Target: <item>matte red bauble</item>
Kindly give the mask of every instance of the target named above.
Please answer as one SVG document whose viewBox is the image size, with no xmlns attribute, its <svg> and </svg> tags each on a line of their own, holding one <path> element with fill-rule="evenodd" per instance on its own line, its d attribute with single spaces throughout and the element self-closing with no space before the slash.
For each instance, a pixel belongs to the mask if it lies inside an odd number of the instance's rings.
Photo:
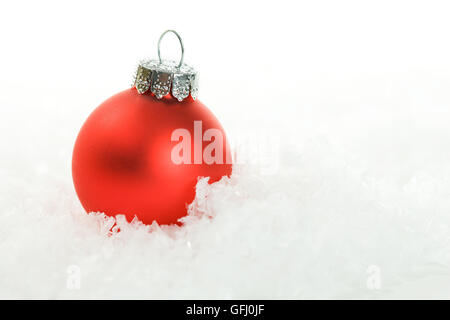
<svg viewBox="0 0 450 320">
<path fill-rule="evenodd" d="M 108 215 L 124 214 L 130 222 L 135 216 L 147 225 L 155 221 L 161 224 L 173 224 L 187 214 L 187 205 L 193 201 L 195 196 L 195 187 L 199 177 L 209 177 L 211 183 L 231 174 L 232 168 L 229 146 L 223 128 L 213 114 L 199 101 L 187 95 L 182 89 L 187 87 L 187 93 L 191 95 L 196 74 L 183 71 L 183 63 L 174 68 L 170 63 L 159 60 L 156 67 L 152 66 L 154 59 L 147 63 L 141 63 L 138 69 L 135 86 L 108 99 L 92 112 L 79 132 L 73 152 L 72 171 L 74 184 L 78 197 L 87 212 L 103 212 Z M 180 157 L 187 161 L 181 162 L 173 160 L 174 150 L 182 142 L 182 138 L 174 137 L 174 133 L 181 130 L 190 134 L 183 137 L 190 147 L 181 151 Z M 216 142 L 216 149 L 212 153 L 217 161 L 212 162 L 194 158 L 205 151 L 210 142 Z M 210 129 L 219 134 L 204 141 L 203 134 Z M 171 91 L 167 92 L 168 88 L 163 85 L 168 85 Z M 221 137 L 222 141 L 213 141 Z"/>
</svg>

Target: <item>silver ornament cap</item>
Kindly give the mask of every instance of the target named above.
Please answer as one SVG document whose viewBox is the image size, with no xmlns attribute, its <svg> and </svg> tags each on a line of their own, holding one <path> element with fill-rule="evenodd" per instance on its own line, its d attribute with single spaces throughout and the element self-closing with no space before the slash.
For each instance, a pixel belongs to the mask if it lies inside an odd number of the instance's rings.
<svg viewBox="0 0 450 320">
<path fill-rule="evenodd" d="M 195 101 L 198 93 L 198 74 L 192 67 L 184 63 L 184 46 L 181 38 L 177 32 L 173 30 L 166 30 L 160 37 L 158 43 L 158 59 L 143 60 L 139 62 L 134 78 L 133 85 L 139 94 L 144 94 L 150 91 L 155 95 L 158 100 L 169 94 L 181 102 L 190 95 Z M 178 38 L 181 48 L 181 58 L 178 63 L 171 60 L 165 60 L 161 58 L 160 49 L 160 44 L 163 37 L 170 32 L 174 33 Z"/>
</svg>

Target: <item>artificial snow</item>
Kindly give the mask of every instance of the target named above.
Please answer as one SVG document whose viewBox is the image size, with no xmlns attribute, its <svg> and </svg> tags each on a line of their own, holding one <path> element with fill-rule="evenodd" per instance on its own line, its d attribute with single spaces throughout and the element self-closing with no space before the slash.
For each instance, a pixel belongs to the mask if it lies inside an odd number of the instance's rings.
<svg viewBox="0 0 450 320">
<path fill-rule="evenodd" d="M 327 78 L 328 83 L 340 83 L 340 87 L 326 96 L 312 89 L 324 85 L 322 80 L 308 82 L 309 89 L 294 101 L 288 97 L 277 101 L 285 111 L 260 116 L 259 122 L 248 122 L 251 112 L 238 114 L 239 102 L 230 97 L 225 102 L 234 107 L 220 113 L 232 141 L 236 163 L 231 176 L 209 186 L 206 179 L 200 179 L 197 185 L 197 195 L 182 226 L 142 225 L 138 220 L 128 224 L 121 215 L 114 219 L 99 213 L 85 214 L 73 189 L 70 168 L 71 152 L 76 133 L 91 108 L 84 100 L 93 99 L 86 91 L 74 102 L 61 103 L 66 92 L 59 93 L 60 99 L 46 100 L 47 92 L 30 88 L 28 92 L 42 116 L 28 117 L 15 110 L 27 110 L 21 102 L 2 96 L 2 104 L 9 106 L 6 120 L 2 118 L 2 154 L 0 172 L 0 298 L 116 298 L 209 298 L 268 298 L 450 298 L 450 167 L 449 98 L 443 88 L 449 85 L 449 77 L 423 72 L 395 74 L 380 74 L 371 76 L 349 75 L 344 83 Z M 82 113 L 75 105 L 86 104 Z"/>
</svg>

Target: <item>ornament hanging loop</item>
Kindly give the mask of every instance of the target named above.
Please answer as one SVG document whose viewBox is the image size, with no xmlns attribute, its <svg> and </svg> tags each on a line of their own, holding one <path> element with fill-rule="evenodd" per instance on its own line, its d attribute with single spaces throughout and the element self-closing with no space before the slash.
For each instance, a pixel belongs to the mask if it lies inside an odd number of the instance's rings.
<svg viewBox="0 0 450 320">
<path fill-rule="evenodd" d="M 179 62 L 178 67 L 179 68 L 182 66 L 184 58 L 184 47 L 183 42 L 180 36 L 176 31 L 172 30 L 166 30 L 166 31 L 162 33 L 159 39 L 158 44 L 158 52 L 159 62 L 162 63 L 162 61 L 160 51 L 160 44 L 162 39 L 166 34 L 170 32 L 174 33 L 177 37 L 180 43 L 181 49 L 181 58 Z"/>
<path fill-rule="evenodd" d="M 141 95 L 149 91 L 158 99 L 170 94 L 180 102 L 187 98 L 189 95 L 195 100 L 198 94 L 198 74 L 193 68 L 183 62 L 184 58 L 184 47 L 183 42 L 179 34 L 173 30 L 167 30 L 161 34 L 158 43 L 158 59 L 150 59 L 140 61 L 136 71 L 133 85 Z M 163 36 L 170 32 L 174 33 L 177 37 L 179 41 L 181 49 L 181 57 L 179 63 L 169 60 L 163 60 L 161 57 L 160 46 Z"/>
</svg>

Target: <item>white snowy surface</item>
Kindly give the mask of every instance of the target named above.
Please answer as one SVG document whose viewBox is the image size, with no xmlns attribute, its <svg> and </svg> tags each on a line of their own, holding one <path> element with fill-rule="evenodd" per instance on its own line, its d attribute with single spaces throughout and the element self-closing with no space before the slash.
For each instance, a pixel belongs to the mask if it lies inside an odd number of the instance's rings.
<svg viewBox="0 0 450 320">
<path fill-rule="evenodd" d="M 450 76 L 448 43 L 438 41 L 449 23 L 440 10 L 407 7 L 410 17 L 397 24 L 397 14 L 404 13 L 405 7 L 383 4 L 377 17 L 348 14 L 345 7 L 322 17 L 322 8 L 303 8 L 302 18 L 327 28 L 302 31 L 285 28 L 293 20 L 281 19 L 273 34 L 257 16 L 254 22 L 263 29 L 261 38 L 236 55 L 223 49 L 234 43 L 245 44 L 249 37 L 219 24 L 227 19 L 221 17 L 209 35 L 203 26 L 174 25 L 185 38 L 186 54 L 197 60 L 202 77 L 200 99 L 219 117 L 231 140 L 239 162 L 233 169 L 233 176 L 210 186 L 202 179 L 197 186 L 197 196 L 184 227 L 146 226 L 117 219 L 121 232 L 107 232 L 113 221 L 101 214 L 85 214 L 73 190 L 70 167 L 71 153 L 76 134 L 87 115 L 107 97 L 125 88 L 134 63 L 163 30 L 151 30 L 148 43 L 142 44 L 138 35 L 126 32 L 137 26 L 117 26 L 113 17 L 121 15 L 132 21 L 146 21 L 134 10 L 113 6 L 102 22 L 110 28 L 124 28 L 121 34 L 87 30 L 97 25 L 100 8 L 88 6 L 92 11 L 75 34 L 71 27 L 80 18 L 70 10 L 58 26 L 73 36 L 54 44 L 54 35 L 45 33 L 52 23 L 41 25 L 26 38 L 34 43 L 33 32 L 40 36 L 41 46 L 36 46 L 36 64 L 21 65 L 19 50 L 4 53 L 0 93 L 0 196 L 0 298 L 52 299 L 107 298 L 268 298 L 358 298 L 450 298 Z M 107 41 L 97 43 L 100 35 L 123 42 L 122 51 Z M 74 271 L 80 271 L 80 289 L 68 286 Z M 235 73 L 223 73 L 234 68 L 251 72 L 253 77 L 237 78 Z M 424 33 L 414 23 L 421 14 L 429 18 Z M 235 18 L 235 24 L 245 25 L 245 13 Z M 376 269 L 380 287 L 370 286 Z M 385 19 L 378 29 L 371 28 L 381 16 Z M 354 44 L 353 35 L 369 34 Z M 276 14 L 267 6 L 261 15 Z M 208 12 L 202 13 L 210 24 L 213 20 Z M 87 5 L 71 9 L 82 12 Z M 277 82 L 280 71 L 285 81 Z M 289 33 L 280 40 L 281 30 Z M 331 50 L 317 51 L 318 45 Z M 2 40 L 13 44 L 13 37 Z M 107 68 L 116 64 L 115 73 Z M 286 59 L 276 59 L 281 52 Z M 26 79 L 21 76 L 31 69 Z"/>
</svg>

